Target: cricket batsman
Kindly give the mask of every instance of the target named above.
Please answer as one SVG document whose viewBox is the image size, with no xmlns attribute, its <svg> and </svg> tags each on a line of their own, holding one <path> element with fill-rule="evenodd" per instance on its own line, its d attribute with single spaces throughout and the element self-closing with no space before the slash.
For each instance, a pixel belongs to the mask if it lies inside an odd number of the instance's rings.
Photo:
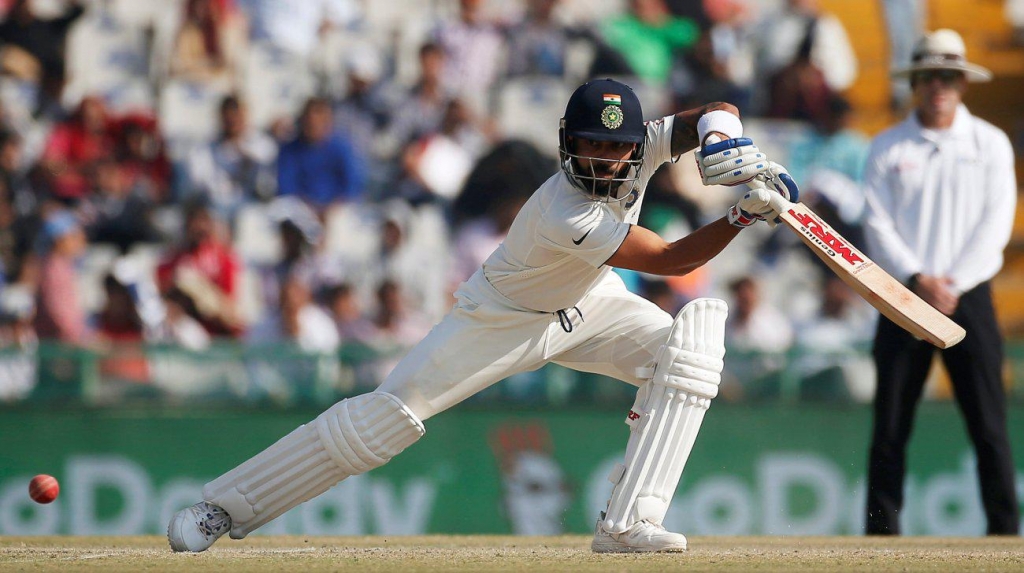
<svg viewBox="0 0 1024 573">
<path fill-rule="evenodd" d="M 225 533 L 238 540 L 299 504 L 321 494 L 344 479 L 381 466 L 425 435 L 425 421 L 506 377 L 553 362 L 574 369 L 613 377 L 639 387 L 626 422 L 631 428 L 625 458 L 608 477 L 615 484 L 607 507 L 597 521 L 592 550 L 599 553 L 683 551 L 688 546 L 684 536 L 661 526 L 705 414 L 717 394 L 723 368 L 726 303 L 708 297 L 690 302 L 674 318 L 649 301 L 628 291 L 612 267 L 662 275 L 683 275 L 701 266 L 721 252 L 743 228 L 779 215 L 781 197 L 796 201 L 798 190 L 782 167 L 770 161 L 744 135 L 736 107 L 718 102 L 645 123 L 639 100 L 629 86 L 607 78 L 582 84 L 570 97 L 558 131 L 561 170 L 542 184 L 520 211 L 504 241 L 457 293 L 453 309 L 396 367 L 377 390 L 339 402 L 244 463 L 205 485 L 201 502 L 175 513 L 167 532 L 173 551 L 204 551 Z M 754 180 L 756 184 L 721 218 L 672 243 L 637 225 L 647 183 L 659 166 L 704 143 L 696 156 L 704 184 L 737 185 Z"/>
</svg>

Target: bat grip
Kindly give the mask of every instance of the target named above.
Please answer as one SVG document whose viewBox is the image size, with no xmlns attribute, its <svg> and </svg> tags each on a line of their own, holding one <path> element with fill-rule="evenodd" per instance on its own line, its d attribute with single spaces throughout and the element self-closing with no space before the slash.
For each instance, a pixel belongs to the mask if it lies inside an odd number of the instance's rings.
<svg viewBox="0 0 1024 573">
<path fill-rule="evenodd" d="M 773 189 L 768 188 L 764 178 L 760 174 L 755 179 L 743 184 L 749 189 L 769 189 L 770 192 L 771 197 L 769 203 L 773 210 L 780 214 L 786 211 L 791 207 L 792 203 L 786 199 L 779 193 Z M 781 221 L 781 215 L 771 219 L 765 219 L 770 227 L 775 228 Z"/>
</svg>

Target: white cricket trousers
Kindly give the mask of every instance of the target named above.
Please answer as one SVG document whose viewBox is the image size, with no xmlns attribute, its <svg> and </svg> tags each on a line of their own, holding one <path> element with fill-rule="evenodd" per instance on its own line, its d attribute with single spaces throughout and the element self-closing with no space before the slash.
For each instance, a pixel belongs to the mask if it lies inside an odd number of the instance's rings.
<svg viewBox="0 0 1024 573">
<path fill-rule="evenodd" d="M 638 377 L 637 369 L 651 367 L 656 352 L 667 338 L 673 318 L 653 303 L 628 291 L 619 276 L 611 271 L 572 308 L 560 313 L 539 312 L 523 309 L 500 294 L 479 271 L 456 292 L 456 304 L 446 317 L 396 366 L 378 390 L 399 397 L 422 421 L 453 406 L 497 382 L 516 373 L 535 370 L 550 361 L 580 371 L 602 374 L 639 386 L 646 380 Z"/>
</svg>

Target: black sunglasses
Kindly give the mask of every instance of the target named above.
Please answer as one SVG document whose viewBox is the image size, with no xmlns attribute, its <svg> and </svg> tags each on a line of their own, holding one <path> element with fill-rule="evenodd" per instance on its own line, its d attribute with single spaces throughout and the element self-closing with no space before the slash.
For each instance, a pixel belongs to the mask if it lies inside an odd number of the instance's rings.
<svg viewBox="0 0 1024 573">
<path fill-rule="evenodd" d="M 928 83 L 937 78 L 945 85 L 951 85 L 964 76 L 962 71 L 944 69 L 942 70 L 928 70 L 915 72 L 912 76 L 912 83 L 916 83 L 921 82 Z"/>
</svg>

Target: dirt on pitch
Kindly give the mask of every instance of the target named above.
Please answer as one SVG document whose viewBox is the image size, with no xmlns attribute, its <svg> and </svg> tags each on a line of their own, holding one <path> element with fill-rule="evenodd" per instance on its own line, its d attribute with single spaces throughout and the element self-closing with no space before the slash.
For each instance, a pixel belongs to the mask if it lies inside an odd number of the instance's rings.
<svg viewBox="0 0 1024 573">
<path fill-rule="evenodd" d="M 606 573 L 613 571 L 927 571 L 1024 571 L 1024 542 L 1019 538 L 972 538 L 756 537 L 697 537 L 690 540 L 690 550 L 684 553 L 649 555 L 595 555 L 589 551 L 589 536 L 537 537 L 479 536 L 367 537 L 256 537 L 242 541 L 222 540 L 202 554 L 173 554 L 162 537 L 0 537 L 0 571 L 186 571 L 213 570 L 236 571 L 298 571 L 304 573 L 323 571 L 587 571 Z"/>
</svg>

